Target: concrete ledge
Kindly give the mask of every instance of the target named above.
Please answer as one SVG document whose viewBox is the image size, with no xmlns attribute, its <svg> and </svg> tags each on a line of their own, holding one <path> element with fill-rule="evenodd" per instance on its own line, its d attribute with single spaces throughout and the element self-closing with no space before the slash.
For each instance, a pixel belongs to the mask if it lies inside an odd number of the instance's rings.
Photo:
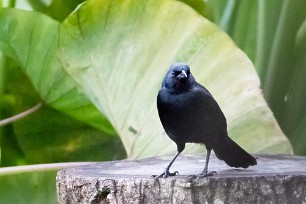
<svg viewBox="0 0 306 204">
<path fill-rule="evenodd" d="M 96 163 L 91 165 L 62 170 L 58 172 L 57 178 L 57 186 L 58 202 L 62 204 L 67 203 L 176 203 L 287 203 L 306 203 L 306 157 L 279 155 L 257 155 L 258 165 L 247 169 L 236 169 L 228 167 L 225 163 L 212 156 L 209 165 L 209 171 L 216 171 L 217 175 L 192 182 L 188 181 L 188 176 L 199 174 L 204 167 L 205 157 L 201 156 L 182 155 L 178 157 L 170 171 L 178 170 L 181 174 L 174 177 L 163 179 L 154 180 L 151 175 L 160 174 L 172 158 L 168 156 L 160 157 L 156 157 L 140 160 L 127 160 Z"/>
</svg>

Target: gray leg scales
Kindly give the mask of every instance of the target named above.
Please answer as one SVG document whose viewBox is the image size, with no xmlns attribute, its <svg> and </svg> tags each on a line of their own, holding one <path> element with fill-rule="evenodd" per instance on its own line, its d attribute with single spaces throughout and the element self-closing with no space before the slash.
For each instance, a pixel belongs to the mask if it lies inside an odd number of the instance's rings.
<svg viewBox="0 0 306 204">
<path fill-rule="evenodd" d="M 181 152 L 178 152 L 171 161 L 165 169 L 163 173 L 157 176 L 158 175 L 151 175 L 155 178 L 154 179 L 162 178 L 166 178 L 170 176 L 175 176 L 180 173 L 177 171 L 175 171 L 172 173 L 171 174 L 169 170 L 175 160 Z"/>
</svg>

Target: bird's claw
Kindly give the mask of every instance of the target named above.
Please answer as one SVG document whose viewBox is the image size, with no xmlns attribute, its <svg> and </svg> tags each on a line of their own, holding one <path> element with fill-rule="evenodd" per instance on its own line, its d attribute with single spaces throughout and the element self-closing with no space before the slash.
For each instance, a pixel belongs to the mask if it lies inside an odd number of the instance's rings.
<svg viewBox="0 0 306 204">
<path fill-rule="evenodd" d="M 192 175 L 188 176 L 187 181 L 189 182 L 193 182 L 199 180 L 199 179 L 211 176 L 217 175 L 217 172 L 216 171 L 206 172 L 208 171 L 203 171 L 203 172 L 197 175 Z"/>
<path fill-rule="evenodd" d="M 206 172 L 208 171 L 203 171 L 202 173 L 197 176 L 201 178 L 205 177 L 217 175 L 217 172 L 216 171 Z"/>
<path fill-rule="evenodd" d="M 178 171 L 174 171 L 173 173 L 168 172 L 167 176 L 165 176 L 166 174 L 164 176 L 164 178 L 167 178 L 169 176 L 175 176 L 179 174 L 179 172 Z"/>
<path fill-rule="evenodd" d="M 168 171 L 163 172 L 162 174 L 158 175 L 151 175 L 155 178 L 154 179 L 162 178 L 166 178 L 170 176 L 175 176 L 179 174 L 179 172 L 177 171 L 175 171 L 172 173 Z"/>
</svg>

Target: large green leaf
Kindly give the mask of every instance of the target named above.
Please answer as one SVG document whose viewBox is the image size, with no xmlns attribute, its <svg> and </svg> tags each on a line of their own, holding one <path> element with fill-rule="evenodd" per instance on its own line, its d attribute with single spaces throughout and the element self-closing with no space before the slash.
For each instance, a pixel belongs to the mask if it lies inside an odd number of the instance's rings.
<svg viewBox="0 0 306 204">
<path fill-rule="evenodd" d="M 90 126 L 72 118 L 60 112 L 43 105 L 41 108 L 27 117 L 23 117 L 11 124 L 0 126 L 0 131 L 1 161 L 1 166 L 11 166 L 25 164 L 76 161 L 101 161 L 125 158 L 125 153 L 120 138 L 108 135 Z M 6 97 L 0 97 L 0 117 L 6 118 L 29 109 L 41 100 L 27 77 L 23 74 L 18 66 L 12 60 L 4 57 L 5 74 L 3 76 L 3 83 Z"/>
<path fill-rule="evenodd" d="M 44 13 L 59 21 L 61 21 L 67 17 L 76 7 L 79 4 L 85 0 L 51 0 L 49 5 L 46 4 L 46 1 L 42 0 L 27 0 L 36 12 L 37 11 Z"/>
<path fill-rule="evenodd" d="M 103 161 L 121 159 L 125 157 L 125 153 L 119 138 L 106 135 L 96 129 L 62 114 L 44 106 L 41 110 L 36 113 L 19 121 L 15 122 L 14 127 L 14 132 L 18 140 L 19 147 L 22 149 L 24 156 L 28 164 L 57 162 L 80 161 Z M 2 152 L 7 154 L 9 152 Z"/>
<path fill-rule="evenodd" d="M 259 86 L 259 81 L 253 66 L 246 56 L 240 51 L 224 33 L 184 4 L 174 1 L 88 1 L 65 21 L 61 26 L 60 46 L 62 47 L 61 61 L 67 71 L 82 88 L 91 101 L 108 117 L 119 134 L 130 157 L 139 157 L 163 154 L 175 151 L 173 143 L 165 137 L 157 115 L 156 106 L 156 94 L 160 86 L 162 78 L 170 64 L 175 61 L 184 61 L 189 63 L 197 80 L 209 88 L 223 109 L 228 119 L 230 135 L 244 147 L 253 152 L 290 152 L 291 148 L 287 140 L 282 133 L 263 99 Z"/>
<path fill-rule="evenodd" d="M 16 108 L 20 102 L 20 101 L 15 95 L 10 92 L 10 89 L 14 87 L 20 91 L 25 91 L 24 87 L 27 87 L 22 79 L 17 76 L 14 71 L 16 68 L 16 64 L 11 62 L 13 61 L 3 55 L 1 58 L 0 71 L 0 85 L 0 116 L 0 120 L 5 119 L 15 114 Z M 0 123 L 0 137 L 1 157 L 0 166 L 11 166 L 25 164 L 24 154 L 18 144 L 18 140 L 14 132 L 13 124 L 10 124 L 3 126 Z M 28 98 L 35 100 L 30 90 L 27 90 L 26 94 Z M 11 81 L 18 82 L 18 84 L 13 84 Z M 20 75 L 22 73 L 19 71 Z"/>
<path fill-rule="evenodd" d="M 58 53 L 60 49 L 58 46 L 59 30 L 59 22 L 55 21 L 48 17 L 35 12 L 30 12 L 13 9 L 1 9 L 0 16 L 0 47 L 5 54 L 16 60 L 30 78 L 34 86 L 40 94 L 41 98 L 48 104 L 56 109 L 64 112 L 69 115 L 87 123 L 111 135 L 114 134 L 114 130 L 107 120 L 92 104 L 77 86 L 71 77 L 64 70 L 58 59 Z"/>
<path fill-rule="evenodd" d="M 221 106 L 229 122 L 229 132 L 231 137 L 249 151 L 258 152 L 291 153 L 291 146 L 281 131 L 262 97 L 259 87 L 259 81 L 252 63 L 235 45 L 228 36 L 192 9 L 181 2 L 168 0 L 159 1 L 125 0 L 89 0 L 63 22 L 59 24 L 40 14 L 11 10 L 1 11 L 0 22 L 0 47 L 25 66 L 25 70 L 40 93 L 43 99 L 60 110 L 71 113 L 65 109 L 71 110 L 66 104 L 73 103 L 76 111 L 79 103 L 84 104 L 83 100 L 90 105 L 94 104 L 110 121 L 120 136 L 127 152 L 129 158 L 142 157 L 173 153 L 176 149 L 174 143 L 167 138 L 157 116 L 156 103 L 156 97 L 163 76 L 172 62 L 183 61 L 189 63 L 196 79 L 210 90 Z M 203 151 L 202 147 L 192 145 L 187 147 L 188 151 Z M 60 97 L 61 107 L 52 101 Z M 25 53 L 19 51 L 21 46 L 27 48 Z M 23 38 L 19 37 L 18 33 L 27 33 Z M 51 38 L 42 38 L 50 32 Z M 92 114 L 98 114 L 97 110 L 92 108 Z M 18 20 L 23 21 L 18 26 Z M 81 114 L 75 114 L 76 118 Z M 45 51 L 47 46 L 49 50 Z"/>
</svg>

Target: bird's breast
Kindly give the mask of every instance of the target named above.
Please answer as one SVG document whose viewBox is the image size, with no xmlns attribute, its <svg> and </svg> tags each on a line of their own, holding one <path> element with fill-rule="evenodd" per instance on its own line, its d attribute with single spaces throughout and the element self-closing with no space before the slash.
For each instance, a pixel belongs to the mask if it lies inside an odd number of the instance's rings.
<svg viewBox="0 0 306 204">
<path fill-rule="evenodd" d="M 185 93 L 176 94 L 170 93 L 159 95 L 158 106 L 159 115 L 163 126 L 167 133 L 171 133 L 169 136 L 173 141 L 191 142 L 203 143 L 203 139 L 205 138 L 205 131 L 206 125 L 209 121 L 209 117 L 207 113 L 208 110 L 205 110 L 205 106 L 204 106 L 196 95 Z"/>
</svg>

